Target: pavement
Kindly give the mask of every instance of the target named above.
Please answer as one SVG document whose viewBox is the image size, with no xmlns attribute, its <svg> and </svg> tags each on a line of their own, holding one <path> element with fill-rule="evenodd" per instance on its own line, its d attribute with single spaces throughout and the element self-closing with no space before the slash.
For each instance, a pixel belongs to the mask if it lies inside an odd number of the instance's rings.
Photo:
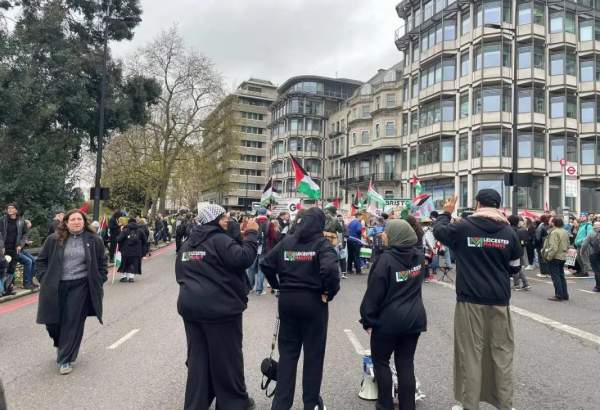
<svg viewBox="0 0 600 410">
<path fill-rule="evenodd" d="M 87 322 L 81 352 L 73 373 L 67 376 L 58 376 L 54 350 L 44 327 L 35 324 L 37 293 L 0 305 L 0 373 L 6 389 L 9 409 L 182 409 L 186 375 L 186 345 L 183 324 L 176 310 L 178 288 L 174 276 L 175 247 L 169 246 L 156 252 L 144 262 L 143 275 L 132 284 L 109 281 L 105 286 L 104 311 L 104 327 L 91 317 Z M 530 409 L 593 410 L 600 408 L 600 392 L 598 388 L 598 368 L 600 349 L 600 295 L 584 292 L 593 288 L 591 279 L 569 279 L 570 302 L 557 303 L 545 300 L 553 293 L 549 280 L 534 278 L 530 292 L 515 292 L 512 299 L 516 346 L 515 357 L 515 394 L 514 407 L 518 410 Z M 362 376 L 360 351 L 369 346 L 368 337 L 358 322 L 358 310 L 366 285 L 367 276 L 352 276 L 342 282 L 342 289 L 330 306 L 329 332 L 322 395 L 330 410 L 374 409 L 374 403 L 361 400 L 357 396 Z M 449 283 L 429 283 L 424 286 L 423 294 L 428 316 L 428 331 L 421 336 L 416 355 L 416 372 L 427 398 L 418 404 L 417 409 L 450 409 L 454 403 L 452 389 L 453 314 L 456 296 Z M 257 409 L 268 409 L 271 403 L 260 389 L 260 361 L 269 354 L 277 300 L 271 295 L 252 295 L 244 319 L 244 345 L 246 381 L 250 395 L 257 400 Z M 301 409 L 301 377 L 299 377 L 294 409 Z"/>
</svg>

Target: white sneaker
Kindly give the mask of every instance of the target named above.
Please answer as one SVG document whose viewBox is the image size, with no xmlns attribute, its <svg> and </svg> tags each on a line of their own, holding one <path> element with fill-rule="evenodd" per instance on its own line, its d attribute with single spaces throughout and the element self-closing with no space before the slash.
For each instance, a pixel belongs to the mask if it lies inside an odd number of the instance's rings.
<svg viewBox="0 0 600 410">
<path fill-rule="evenodd" d="M 531 265 L 527 265 L 524 269 L 525 270 L 532 270 L 535 268 Z"/>
<path fill-rule="evenodd" d="M 461 405 L 454 405 L 451 410 L 464 410 L 464 407 Z"/>
</svg>

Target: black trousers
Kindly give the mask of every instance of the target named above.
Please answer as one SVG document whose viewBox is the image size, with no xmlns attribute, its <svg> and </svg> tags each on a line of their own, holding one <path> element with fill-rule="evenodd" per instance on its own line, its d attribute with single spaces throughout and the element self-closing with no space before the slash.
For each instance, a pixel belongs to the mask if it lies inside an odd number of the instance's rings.
<svg viewBox="0 0 600 410">
<path fill-rule="evenodd" d="M 360 250 L 362 246 L 359 242 L 352 240 L 348 240 L 347 245 L 348 243 L 348 253 L 347 272 L 350 273 L 352 272 L 352 266 L 354 265 L 355 270 L 358 275 L 361 271 Z"/>
<path fill-rule="evenodd" d="M 221 323 L 204 323 L 184 321 L 188 350 L 187 362 L 188 372 L 186 388 L 184 410 L 208 410 L 216 397 L 216 410 L 246 410 L 248 406 L 248 396 L 245 383 L 242 344 L 242 315 L 239 315 L 235 320 Z"/>
<path fill-rule="evenodd" d="M 533 244 L 529 243 L 526 245 L 526 249 L 528 260 L 529 265 L 533 265 L 535 257 L 535 252 Z"/>
<path fill-rule="evenodd" d="M 116 243 L 116 238 L 111 238 L 110 242 L 109 243 L 109 261 L 114 261 L 114 257 L 116 252 L 117 242 Z"/>
<path fill-rule="evenodd" d="M 567 284 L 564 273 L 564 269 L 565 261 L 555 259 L 548 262 L 548 267 L 554 287 L 555 291 L 555 296 L 560 299 L 567 300 L 569 299 Z"/>
<path fill-rule="evenodd" d="M 297 366 L 301 348 L 304 352 L 304 360 L 302 384 L 303 388 L 303 401 L 305 410 L 313 410 L 319 403 L 327 336 L 328 314 L 328 305 L 322 302 L 320 293 L 308 291 L 285 291 L 280 293 L 278 305 L 280 321 L 280 328 L 278 342 L 279 356 L 278 379 L 271 410 L 288 410 L 292 408 L 295 393 Z"/>
<path fill-rule="evenodd" d="M 88 278 L 84 278 L 70 281 L 61 281 L 59 285 L 60 324 L 47 324 L 46 328 L 57 349 L 57 363 L 60 364 L 74 362 L 77 358 L 84 332 L 85 321 L 90 310 L 91 304 L 89 291 Z"/>
<path fill-rule="evenodd" d="M 394 355 L 395 365 L 397 374 L 398 384 L 398 397 L 400 410 L 414 410 L 416 406 L 415 401 L 416 380 L 414 373 L 414 357 L 420 333 L 398 336 L 392 336 L 382 335 L 372 331 L 371 338 L 371 352 L 378 391 L 378 397 L 376 409 L 381 410 L 394 410 L 393 397 L 393 384 L 391 372 L 389 364 L 392 352 Z"/>
</svg>

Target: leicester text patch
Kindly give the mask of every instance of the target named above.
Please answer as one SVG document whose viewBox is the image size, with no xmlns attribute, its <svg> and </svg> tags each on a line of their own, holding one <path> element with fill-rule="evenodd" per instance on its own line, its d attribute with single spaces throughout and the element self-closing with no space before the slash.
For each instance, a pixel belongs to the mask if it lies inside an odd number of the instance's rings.
<svg viewBox="0 0 600 410">
<path fill-rule="evenodd" d="M 477 248 L 489 248 L 504 249 L 510 244 L 509 240 L 496 238 L 476 237 L 467 237 L 467 246 Z"/>
<path fill-rule="evenodd" d="M 190 251 L 186 252 L 183 252 L 182 257 L 182 262 L 195 261 L 201 261 L 205 258 L 206 254 L 206 252 L 202 251 Z"/>
<path fill-rule="evenodd" d="M 409 270 L 402 271 L 398 272 L 395 273 L 396 278 L 396 282 L 404 282 L 408 280 L 416 277 L 420 275 L 421 269 L 421 265 L 416 265 L 418 266 L 415 266 Z"/>
<path fill-rule="evenodd" d="M 313 261 L 317 253 L 313 251 L 305 251 L 307 252 L 299 251 L 284 251 L 284 261 L 289 262 L 309 262 Z"/>
</svg>

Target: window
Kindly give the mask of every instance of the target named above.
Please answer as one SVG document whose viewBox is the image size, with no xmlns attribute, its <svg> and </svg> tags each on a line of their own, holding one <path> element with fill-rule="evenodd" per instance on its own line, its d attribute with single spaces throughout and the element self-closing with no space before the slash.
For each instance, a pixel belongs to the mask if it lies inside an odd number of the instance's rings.
<svg viewBox="0 0 600 410">
<path fill-rule="evenodd" d="M 526 69 L 531 67 L 532 53 L 532 46 L 528 45 L 527 46 L 519 45 L 518 50 L 518 68 L 521 69 Z"/>
<path fill-rule="evenodd" d="M 562 11 L 555 11 L 550 14 L 550 33 L 559 33 L 564 31 L 570 33 L 575 33 L 575 24 L 574 17 L 573 13 Z"/>
<path fill-rule="evenodd" d="M 534 48 L 534 67 L 537 68 L 544 69 L 545 67 L 545 63 L 546 59 L 545 50 L 544 44 L 541 42 L 536 42 Z"/>
<path fill-rule="evenodd" d="M 455 58 L 445 57 L 442 62 L 443 67 L 442 70 L 442 75 L 443 81 L 455 80 L 456 62 Z"/>
<path fill-rule="evenodd" d="M 518 113 L 530 113 L 532 110 L 532 101 L 533 89 L 528 89 L 524 90 L 518 90 Z"/>
<path fill-rule="evenodd" d="M 418 117 L 418 113 L 417 111 L 413 111 L 411 114 L 411 125 L 410 127 L 411 131 L 409 132 L 413 133 L 417 132 L 419 124 Z"/>
<path fill-rule="evenodd" d="M 468 203 L 468 176 L 461 176 L 460 179 L 460 206 L 463 207 L 467 207 Z"/>
<path fill-rule="evenodd" d="M 303 151 L 303 140 L 299 138 L 290 138 L 288 141 L 288 150 L 291 151 Z"/>
<path fill-rule="evenodd" d="M 590 58 L 586 59 L 580 58 L 580 81 L 584 82 L 589 81 L 594 81 L 594 60 Z"/>
<path fill-rule="evenodd" d="M 499 67 L 501 64 L 500 47 L 500 43 L 493 44 L 485 44 L 483 47 L 483 68 L 495 67 Z"/>
<path fill-rule="evenodd" d="M 465 35 L 471 31 L 470 16 L 470 15 L 469 11 L 467 11 L 462 13 L 461 18 L 461 35 Z"/>
<path fill-rule="evenodd" d="M 575 60 L 575 54 L 574 50 L 569 50 L 561 49 L 563 50 L 552 51 L 550 54 L 550 62 L 551 60 L 550 73 L 552 75 L 576 75 Z"/>
<path fill-rule="evenodd" d="M 468 160 L 468 134 L 466 133 L 461 133 L 459 137 L 459 161 Z"/>
<path fill-rule="evenodd" d="M 413 77 L 412 82 L 412 98 L 416 98 L 418 97 L 419 89 L 419 83 L 417 77 Z"/>
<path fill-rule="evenodd" d="M 535 88 L 534 91 L 534 112 L 544 114 L 545 112 L 545 96 L 546 94 L 544 89 L 542 88 Z"/>
<path fill-rule="evenodd" d="M 566 137 L 562 135 L 558 136 L 550 137 L 550 153 L 551 161 L 559 161 L 565 158 L 565 143 L 567 143 L 567 148 L 566 157 L 567 161 L 576 162 L 577 160 L 577 143 L 576 139 L 571 137 Z"/>
<path fill-rule="evenodd" d="M 454 140 L 452 139 L 444 139 L 441 143 L 441 161 L 444 162 L 454 162 Z"/>
<path fill-rule="evenodd" d="M 433 14 L 433 0 L 431 0 L 423 5 L 424 12 L 423 17 L 424 21 L 430 18 Z"/>
<path fill-rule="evenodd" d="M 370 174 L 370 161 L 368 160 L 361 160 L 360 163 L 359 175 L 362 176 L 366 176 Z"/>
<path fill-rule="evenodd" d="M 241 113 L 241 117 L 245 119 L 258 120 L 262 121 L 264 118 L 264 114 L 260 114 L 251 112 L 246 112 L 242 111 Z"/>
<path fill-rule="evenodd" d="M 440 12 L 445 6 L 445 0 L 435 0 L 435 8 L 434 13 Z"/>
<path fill-rule="evenodd" d="M 482 139 L 482 157 L 500 156 L 501 148 L 501 134 L 496 131 L 484 131 L 481 137 Z"/>
<path fill-rule="evenodd" d="M 579 22 L 579 41 L 590 41 L 594 39 L 594 30 L 593 26 L 594 20 L 588 19 L 581 19 L 580 17 Z"/>
<path fill-rule="evenodd" d="M 487 1 L 483 3 L 483 24 L 501 24 L 502 20 L 502 1 Z"/>
<path fill-rule="evenodd" d="M 469 93 L 470 92 L 466 91 L 461 93 L 460 98 L 460 117 L 461 119 L 466 118 L 469 116 Z"/>
<path fill-rule="evenodd" d="M 456 39 L 456 21 L 453 19 L 448 19 L 443 22 L 443 37 L 444 41 L 451 41 Z"/>
<path fill-rule="evenodd" d="M 353 146 L 357 145 L 357 134 L 354 132 L 352 135 L 352 144 Z"/>
<path fill-rule="evenodd" d="M 369 134 L 368 130 L 363 130 L 361 134 L 361 144 L 369 144 Z"/>
<path fill-rule="evenodd" d="M 461 53 L 461 76 L 465 76 L 469 74 L 469 51 L 465 51 Z"/>
<path fill-rule="evenodd" d="M 473 91 L 473 113 L 475 114 L 481 112 L 482 107 L 484 112 L 488 112 L 511 111 L 511 91 L 510 86 L 504 85 L 506 86 L 486 86 L 482 88 L 475 88 Z"/>
<path fill-rule="evenodd" d="M 419 166 L 431 164 L 440 162 L 440 140 L 434 140 L 427 142 L 421 143 L 419 146 Z"/>
<path fill-rule="evenodd" d="M 498 67 L 502 65 L 509 67 L 511 66 L 511 47 L 509 43 L 504 43 L 504 47 L 500 42 L 494 42 L 492 43 L 484 43 L 483 48 L 480 46 L 476 46 L 474 50 L 474 70 L 476 71 L 482 68 L 481 67 L 485 68 Z"/>
<path fill-rule="evenodd" d="M 595 139 L 582 139 L 580 143 L 581 149 L 581 165 L 595 165 Z"/>
<path fill-rule="evenodd" d="M 244 147 L 255 148 L 263 148 L 265 143 L 264 142 L 247 140 L 241 140 L 240 142 L 240 146 Z"/>
<path fill-rule="evenodd" d="M 393 178 L 394 171 L 395 167 L 395 155 L 393 154 L 385 154 L 384 157 L 384 175 L 387 181 L 388 180 L 392 180 Z"/>
<path fill-rule="evenodd" d="M 532 4 L 530 3 L 520 3 L 522 4 L 518 4 L 517 19 L 518 25 L 520 25 L 531 24 L 532 20 Z"/>
<path fill-rule="evenodd" d="M 410 162 L 409 160 L 410 169 L 416 169 L 417 165 L 417 148 L 415 147 L 411 147 L 410 150 Z"/>
<path fill-rule="evenodd" d="M 408 134 L 408 114 L 406 113 L 404 114 L 402 114 L 402 135 L 405 136 Z"/>
<path fill-rule="evenodd" d="M 364 106 L 363 104 L 361 110 L 362 118 L 369 118 L 370 116 L 370 105 L 366 104 Z"/>
<path fill-rule="evenodd" d="M 392 93 L 388 94 L 386 94 L 386 106 L 387 108 L 391 108 L 395 106 L 396 104 L 396 95 Z M 408 92 L 408 87 L 406 87 L 406 92 Z"/>
<path fill-rule="evenodd" d="M 504 185 L 503 180 L 503 176 L 501 175 L 498 176 L 485 174 L 474 177 L 474 185 L 473 196 L 476 196 L 477 192 L 483 189 L 494 189 L 501 195 L 503 202 L 501 206 L 508 206 L 509 191 Z"/>
<path fill-rule="evenodd" d="M 263 158 L 262 156 L 252 155 L 240 155 L 240 159 L 241 161 L 256 162 L 263 162 Z"/>
<path fill-rule="evenodd" d="M 545 9 L 544 5 L 537 2 L 534 2 L 533 16 L 534 20 L 534 24 L 545 26 L 546 19 L 545 18 Z"/>
<path fill-rule="evenodd" d="M 519 158 L 532 158 L 533 142 L 533 135 L 530 133 L 520 133 L 517 135 L 518 141 L 518 154 Z"/>
<path fill-rule="evenodd" d="M 574 92 L 570 90 L 560 95 L 553 95 L 550 97 L 551 113 L 551 118 L 561 118 L 565 117 L 572 118 L 576 118 L 576 97 Z"/>
<path fill-rule="evenodd" d="M 451 100 L 442 100 L 442 121 L 447 122 L 454 121 L 455 119 L 455 100 L 453 99 Z"/>
<path fill-rule="evenodd" d="M 385 135 L 387 137 L 391 136 L 395 136 L 396 130 L 395 122 L 386 122 Z"/>
<path fill-rule="evenodd" d="M 518 207 L 522 208 L 531 209 L 542 209 L 544 201 L 544 178 L 542 177 L 534 176 L 532 185 L 529 187 L 519 187 L 517 194 L 517 203 Z"/>
<path fill-rule="evenodd" d="M 376 124 L 375 127 L 375 139 L 379 139 L 380 137 L 380 124 Z"/>
<path fill-rule="evenodd" d="M 582 99 L 580 103 L 581 108 L 580 121 L 583 123 L 591 123 L 597 121 L 596 108 L 596 104 L 594 100 L 584 100 Z"/>
<path fill-rule="evenodd" d="M 561 118 L 565 116 L 565 100 L 564 96 L 554 96 L 556 97 L 551 97 L 550 101 L 551 105 L 551 118 Z"/>
<path fill-rule="evenodd" d="M 263 128 L 255 127 L 241 126 L 241 132 L 245 133 L 258 134 L 263 134 Z"/>
</svg>

